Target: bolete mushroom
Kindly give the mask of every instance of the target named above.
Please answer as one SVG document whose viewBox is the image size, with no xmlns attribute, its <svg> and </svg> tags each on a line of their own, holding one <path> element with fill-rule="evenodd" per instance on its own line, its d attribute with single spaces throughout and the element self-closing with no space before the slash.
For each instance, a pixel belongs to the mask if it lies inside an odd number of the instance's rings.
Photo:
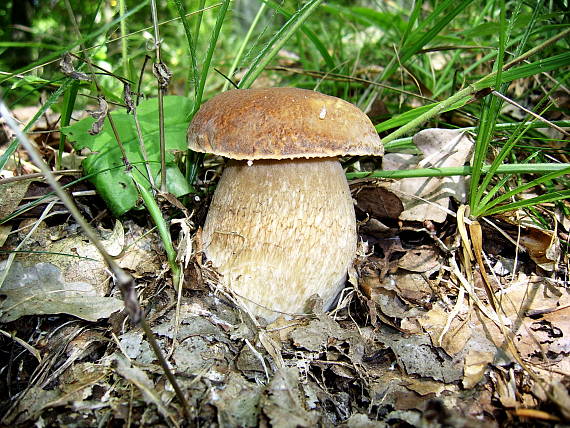
<svg viewBox="0 0 570 428">
<path fill-rule="evenodd" d="M 355 257 L 357 241 L 354 207 L 346 178 L 337 157 L 345 155 L 383 155 L 383 148 L 375 128 L 365 114 L 353 105 L 343 100 L 313 91 L 293 88 L 231 90 L 217 95 L 202 106 L 193 119 L 188 129 L 188 143 L 192 150 L 220 155 L 231 159 L 227 164 L 214 194 L 207 216 L 202 236 L 205 255 L 222 275 L 222 282 L 235 293 L 252 313 L 273 320 L 283 313 L 302 313 L 310 296 L 318 293 L 326 309 L 331 306 L 345 283 L 347 271 Z"/>
</svg>

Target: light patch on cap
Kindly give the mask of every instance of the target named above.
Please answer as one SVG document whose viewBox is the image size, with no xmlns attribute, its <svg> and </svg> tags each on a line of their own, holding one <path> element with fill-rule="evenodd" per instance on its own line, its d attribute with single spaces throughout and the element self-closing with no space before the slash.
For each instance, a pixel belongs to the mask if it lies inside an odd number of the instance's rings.
<svg viewBox="0 0 570 428">
<path fill-rule="evenodd" d="M 247 163 L 248 166 L 252 166 L 253 165 L 253 161 L 252 160 L 248 160 Z"/>
<path fill-rule="evenodd" d="M 319 119 L 325 119 L 327 112 L 326 105 L 324 105 L 321 110 L 319 114 Z"/>
</svg>

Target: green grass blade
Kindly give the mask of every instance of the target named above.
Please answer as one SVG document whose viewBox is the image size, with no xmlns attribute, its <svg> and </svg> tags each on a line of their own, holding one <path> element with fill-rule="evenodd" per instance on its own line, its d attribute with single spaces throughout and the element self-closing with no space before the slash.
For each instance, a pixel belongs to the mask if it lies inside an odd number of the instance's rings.
<svg viewBox="0 0 570 428">
<path fill-rule="evenodd" d="M 409 19 L 408 24 L 403 34 L 401 42 L 401 46 L 405 45 L 407 41 L 409 36 L 412 32 L 414 26 L 417 21 L 420 14 L 422 8 L 423 2 L 422 0 L 415 0 L 413 9 Z"/>
<path fill-rule="evenodd" d="M 196 17 L 196 21 L 194 31 L 193 33 L 196 37 L 195 44 L 196 42 L 197 45 L 200 34 L 200 30 L 202 21 L 203 13 L 205 8 L 206 0 L 199 0 L 198 11 L 198 13 Z"/>
<path fill-rule="evenodd" d="M 543 203 L 559 201 L 561 200 L 570 198 L 570 190 L 565 190 L 563 191 L 551 192 L 534 198 L 526 199 L 503 205 L 485 211 L 485 215 L 491 215 L 500 213 L 534 206 Z"/>
<path fill-rule="evenodd" d="M 199 109 L 203 96 L 204 89 L 212 59 L 223 23 L 231 0 L 224 0 L 218 11 L 216 22 L 210 38 L 209 45 L 203 65 L 198 88 L 196 94 L 196 98 L 194 106 L 194 113 Z"/>
<path fill-rule="evenodd" d="M 61 46 L 36 42 L 14 42 L 11 41 L 7 42 L 0 42 L 0 48 L 36 48 L 50 50 L 57 50 L 61 49 Z"/>
<path fill-rule="evenodd" d="M 246 47 L 252 35 L 255 28 L 264 12 L 266 7 L 266 3 L 262 3 L 257 12 L 248 30 L 228 71 L 228 77 L 231 79 L 237 67 L 243 56 Z M 226 91 L 231 83 L 227 79 L 224 85 L 222 91 Z"/>
<path fill-rule="evenodd" d="M 483 104 L 483 113 L 481 118 L 474 150 L 474 154 L 472 164 L 473 172 L 470 183 L 469 198 L 469 203 L 472 215 L 477 216 L 480 209 L 480 202 L 486 187 L 481 185 L 481 178 L 482 174 L 481 169 L 488 155 L 488 150 L 495 131 L 495 127 L 502 104 L 502 100 L 497 97 L 493 97 L 488 101 Z M 497 59 L 494 66 L 495 74 L 495 87 L 498 88 L 501 84 L 507 35 L 506 10 L 504 0 L 500 0 L 500 18 L 499 41 Z"/>
<path fill-rule="evenodd" d="M 174 0 L 177 10 L 185 31 L 187 43 L 191 61 L 191 72 L 192 80 L 191 84 L 194 89 L 195 98 L 197 98 L 197 94 L 199 78 L 199 74 L 196 57 L 196 47 L 194 39 L 191 30 L 189 21 L 187 17 L 187 13 L 184 5 L 181 0 Z"/>
<path fill-rule="evenodd" d="M 308 28 L 304 25 L 301 25 L 301 30 L 313 44 L 317 50 L 321 55 L 327 66 L 331 70 L 336 68 L 335 62 L 329 53 L 327 49 L 315 33 Z M 260 0 L 276 11 L 282 15 L 288 20 L 294 15 L 283 8 L 279 4 L 272 0 Z"/>
<path fill-rule="evenodd" d="M 489 212 L 492 208 L 501 203 L 533 187 L 542 185 L 542 184 L 560 177 L 564 175 L 570 174 L 570 167 L 564 169 L 546 174 L 520 186 L 498 197 L 485 206 L 485 212 Z"/>
<path fill-rule="evenodd" d="M 468 166 L 462 166 L 458 167 L 426 168 L 419 169 L 386 171 L 382 170 L 378 170 L 370 172 L 353 172 L 345 174 L 348 179 L 375 178 L 389 178 L 430 177 L 461 176 L 468 176 L 472 174 L 472 167 Z M 559 176 L 567 174 L 570 169 L 570 164 L 535 163 L 537 164 L 513 164 L 501 165 L 496 172 L 498 174 L 541 174 L 550 173 Z M 484 165 L 481 172 L 487 172 L 489 169 L 489 165 Z"/>
<path fill-rule="evenodd" d="M 438 5 L 434 11 L 418 26 L 402 48 L 399 55 L 400 62 L 404 63 L 425 46 L 450 23 L 450 21 L 466 8 L 473 0 L 462 0 L 460 3 L 455 0 L 446 0 Z M 424 29 L 432 25 L 433 22 L 433 26 L 425 32 Z M 450 10 L 445 14 L 442 13 L 449 8 Z"/>
<path fill-rule="evenodd" d="M 481 207 L 486 207 L 493 198 L 498 194 L 499 190 L 503 188 L 507 184 L 508 180 L 512 178 L 513 174 L 506 174 L 491 188 L 485 196 L 481 199 L 480 204 Z M 500 165 L 498 166 L 491 165 L 491 166 L 485 177 L 486 178 L 495 176 L 496 172 Z M 539 152 L 534 152 L 524 160 L 523 164 L 527 164 L 537 157 Z M 484 187 L 487 188 L 488 184 Z"/>
<path fill-rule="evenodd" d="M 311 0 L 306 3 L 287 21 L 268 43 L 260 53 L 254 60 L 249 69 L 240 82 L 239 88 L 249 88 L 262 71 L 277 54 L 282 47 L 299 28 L 305 20 L 309 18 L 310 16 L 323 0 Z"/>
</svg>

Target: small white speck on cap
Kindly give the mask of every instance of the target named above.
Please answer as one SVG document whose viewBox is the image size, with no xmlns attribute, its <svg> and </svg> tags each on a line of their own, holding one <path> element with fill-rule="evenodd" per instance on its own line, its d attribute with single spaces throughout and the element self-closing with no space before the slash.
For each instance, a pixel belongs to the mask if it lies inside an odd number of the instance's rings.
<svg viewBox="0 0 570 428">
<path fill-rule="evenodd" d="M 252 166 L 253 165 L 253 161 L 252 160 L 248 160 L 247 163 L 248 166 Z"/>
<path fill-rule="evenodd" d="M 323 106 L 320 112 L 319 117 L 321 119 L 325 119 L 327 113 L 326 106 Z"/>
</svg>

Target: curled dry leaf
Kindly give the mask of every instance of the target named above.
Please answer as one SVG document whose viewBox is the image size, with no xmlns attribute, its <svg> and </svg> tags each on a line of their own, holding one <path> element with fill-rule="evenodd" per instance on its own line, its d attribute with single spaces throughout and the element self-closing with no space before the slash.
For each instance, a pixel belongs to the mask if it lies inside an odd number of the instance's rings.
<svg viewBox="0 0 570 428">
<path fill-rule="evenodd" d="M 91 111 L 89 112 L 92 117 L 96 120 L 92 125 L 89 131 L 89 135 L 97 135 L 102 131 L 104 123 L 108 113 L 108 104 L 104 98 L 101 95 L 98 99 L 99 104 L 97 110 Z"/>
<path fill-rule="evenodd" d="M 465 178 L 461 176 L 449 177 L 405 178 L 389 184 L 387 188 L 395 193 L 401 200 L 404 210 L 399 216 L 400 220 L 417 221 L 422 222 L 426 220 L 442 222 L 446 219 L 450 196 L 462 203 L 466 194 Z M 472 153 L 473 141 L 470 136 L 462 131 L 439 129 L 426 129 L 416 134 L 413 138 L 413 143 L 423 152 L 421 156 L 392 153 L 386 154 L 383 161 L 383 170 L 390 170 L 409 169 L 415 167 L 423 168 L 432 167 L 450 167 L 463 166 Z"/>
<path fill-rule="evenodd" d="M 72 61 L 73 61 L 72 57 L 69 53 L 65 53 L 59 63 L 62 73 L 69 77 L 76 80 L 85 81 L 92 81 L 91 77 L 85 73 L 80 72 L 76 71 L 75 67 L 73 65 Z"/>
<path fill-rule="evenodd" d="M 556 234 L 552 231 L 540 229 L 533 227 L 526 227 L 521 234 L 520 239 L 521 244 L 526 248 L 532 260 L 543 269 L 552 272 L 556 267 L 556 263 L 560 254 L 560 243 Z"/>
</svg>

